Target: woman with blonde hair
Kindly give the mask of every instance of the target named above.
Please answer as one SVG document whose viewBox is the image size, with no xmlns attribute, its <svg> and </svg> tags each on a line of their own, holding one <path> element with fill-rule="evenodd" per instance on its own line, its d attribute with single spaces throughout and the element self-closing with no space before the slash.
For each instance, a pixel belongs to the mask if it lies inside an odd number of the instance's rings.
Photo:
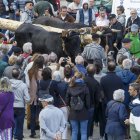
<svg viewBox="0 0 140 140">
<path fill-rule="evenodd" d="M 83 79 L 83 74 L 79 72 L 75 72 L 74 77 L 72 79 L 67 91 L 66 98 L 66 102 L 67 104 L 70 108 L 70 113 L 69 117 L 72 128 L 72 140 L 78 140 L 78 126 L 80 126 L 80 128 L 81 140 L 87 140 L 87 133 L 88 115 L 88 110 L 90 106 L 90 101 L 89 92 L 88 88 Z"/>
<path fill-rule="evenodd" d="M 4 139 L 5 140 L 12 140 L 12 129 L 14 121 L 14 112 L 13 108 L 14 98 L 14 94 L 10 91 L 12 91 L 11 88 L 11 84 L 8 78 L 7 77 L 3 77 L 2 79 L 1 77 L 0 84 L 0 140 Z"/>
</svg>

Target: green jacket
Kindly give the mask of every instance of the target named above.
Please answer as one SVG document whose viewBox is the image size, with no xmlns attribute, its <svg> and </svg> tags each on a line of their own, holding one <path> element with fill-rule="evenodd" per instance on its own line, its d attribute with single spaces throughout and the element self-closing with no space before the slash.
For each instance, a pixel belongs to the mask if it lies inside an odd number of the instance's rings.
<svg viewBox="0 0 140 140">
<path fill-rule="evenodd" d="M 44 14 L 46 9 L 52 9 L 50 3 L 47 1 L 41 1 L 37 2 L 38 3 L 34 6 L 34 10 L 37 14 L 38 13 L 39 16 L 43 16 L 43 14 Z"/>
<path fill-rule="evenodd" d="M 130 123 L 130 130 L 131 140 L 140 140 L 140 132 L 137 131 L 135 127 L 135 125 Z"/>
<path fill-rule="evenodd" d="M 135 56 L 136 58 L 140 58 L 140 43 L 139 34 L 138 34 L 135 36 L 134 37 L 131 33 L 127 33 L 129 34 L 126 34 L 125 38 L 130 38 L 132 40 L 131 45 L 131 46 L 130 50 L 129 50 L 131 54 Z"/>
<path fill-rule="evenodd" d="M 1 60 L 0 61 L 0 78 L 1 78 L 5 69 L 8 65 L 7 63 Z"/>
</svg>

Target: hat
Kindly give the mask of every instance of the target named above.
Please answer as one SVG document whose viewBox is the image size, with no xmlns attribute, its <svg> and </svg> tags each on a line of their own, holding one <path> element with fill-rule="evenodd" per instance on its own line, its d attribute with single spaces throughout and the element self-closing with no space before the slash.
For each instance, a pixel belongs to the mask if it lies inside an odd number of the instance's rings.
<svg viewBox="0 0 140 140">
<path fill-rule="evenodd" d="M 13 48 L 13 52 L 16 53 L 21 53 L 22 51 L 22 49 L 18 47 L 14 46 Z"/>
<path fill-rule="evenodd" d="M 117 17 L 116 16 L 115 14 L 110 14 L 108 17 L 109 21 L 110 20 Z"/>
<path fill-rule="evenodd" d="M 124 38 L 122 41 L 122 43 L 130 43 L 132 40 L 128 38 Z"/>
<path fill-rule="evenodd" d="M 83 0 L 82 5 L 87 4 L 89 4 L 88 0 Z"/>
<path fill-rule="evenodd" d="M 54 100 L 53 96 L 52 96 L 49 94 L 44 94 L 46 95 L 43 95 L 39 98 L 39 102 L 40 101 L 52 102 Z"/>
<path fill-rule="evenodd" d="M 139 28 L 137 24 L 132 24 L 131 27 L 131 32 L 138 32 L 138 30 Z"/>
<path fill-rule="evenodd" d="M 95 32 L 94 34 L 93 32 L 92 37 L 93 39 L 97 39 L 101 37 L 97 34 Z"/>
<path fill-rule="evenodd" d="M 25 0 L 25 5 L 28 3 L 32 3 L 34 5 L 33 1 L 31 0 L 27 0 L 26 2 Z"/>
</svg>

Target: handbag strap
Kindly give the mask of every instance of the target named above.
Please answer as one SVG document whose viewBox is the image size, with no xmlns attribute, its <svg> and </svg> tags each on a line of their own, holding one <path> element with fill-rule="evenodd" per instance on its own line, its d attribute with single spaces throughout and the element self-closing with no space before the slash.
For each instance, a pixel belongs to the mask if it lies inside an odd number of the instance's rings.
<svg viewBox="0 0 140 140">
<path fill-rule="evenodd" d="M 9 95 L 8 101 L 3 108 L 0 113 L 0 117 L 1 117 L 4 111 L 7 107 L 9 103 L 10 99 L 10 97 Z"/>
<path fill-rule="evenodd" d="M 65 106 L 67 106 L 65 101 L 63 99 L 59 93 L 59 96 Z"/>
</svg>

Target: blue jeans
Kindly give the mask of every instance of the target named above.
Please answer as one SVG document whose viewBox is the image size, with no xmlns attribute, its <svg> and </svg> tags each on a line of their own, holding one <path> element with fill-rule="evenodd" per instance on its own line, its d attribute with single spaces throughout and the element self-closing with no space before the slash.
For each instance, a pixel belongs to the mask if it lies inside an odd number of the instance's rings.
<svg viewBox="0 0 140 140">
<path fill-rule="evenodd" d="M 118 136 L 108 135 L 110 134 L 107 135 L 108 139 L 109 140 L 124 140 L 125 138 L 126 137 L 122 135 Z"/>
<path fill-rule="evenodd" d="M 22 140 L 23 138 L 23 129 L 25 114 L 25 108 L 14 108 L 14 119 L 15 123 L 14 132 L 14 138 L 19 139 L 17 140 Z"/>
<path fill-rule="evenodd" d="M 72 140 L 78 140 L 78 124 L 80 124 L 80 128 L 81 140 L 87 140 L 87 130 L 88 120 L 78 121 L 74 120 L 70 120 L 71 125 L 72 129 Z"/>
<path fill-rule="evenodd" d="M 88 130 L 87 131 L 88 137 L 93 135 L 93 130 L 94 116 L 94 108 L 90 108 L 88 111 L 88 118 L 89 116 L 88 121 Z"/>
</svg>

